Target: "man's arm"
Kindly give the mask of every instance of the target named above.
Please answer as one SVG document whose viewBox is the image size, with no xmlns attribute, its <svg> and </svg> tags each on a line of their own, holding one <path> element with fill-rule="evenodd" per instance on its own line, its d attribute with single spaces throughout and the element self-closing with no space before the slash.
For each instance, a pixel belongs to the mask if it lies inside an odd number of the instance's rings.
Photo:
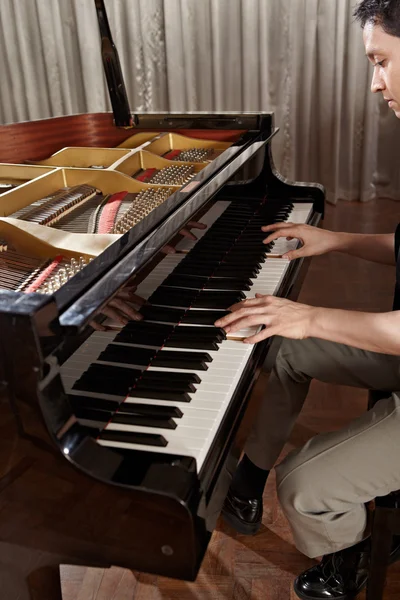
<svg viewBox="0 0 400 600">
<path fill-rule="evenodd" d="M 375 262 L 392 265 L 396 264 L 394 247 L 395 239 L 394 234 L 362 234 L 334 232 L 307 225 L 287 223 L 277 223 L 261 228 L 266 232 L 273 232 L 264 240 L 266 244 L 279 238 L 300 239 L 302 247 L 284 254 L 285 258 L 293 259 L 301 257 L 321 255 L 334 251 L 345 253 Z"/>
<path fill-rule="evenodd" d="M 316 308 L 310 329 L 310 337 L 318 337 L 329 341 L 341 343 L 369 351 L 400 356 L 400 311 L 380 313 L 369 313 L 336 309 Z"/>
<path fill-rule="evenodd" d="M 295 339 L 304 339 L 310 337 L 314 337 L 348 345 L 370 351 L 395 355 L 400 355 L 400 310 L 388 313 L 370 313 L 315 307 L 272 296 L 263 296 L 259 294 L 255 298 L 244 301 L 231 307 L 231 313 L 216 322 L 216 326 L 224 328 L 226 332 L 232 334 L 236 331 L 253 326 L 265 325 L 265 329 L 243 341 L 250 343 L 256 343 L 275 335 Z"/>
<path fill-rule="evenodd" d="M 344 233 L 337 233 L 337 242 L 338 244 L 337 251 L 355 256 L 375 262 L 392 265 L 395 265 L 394 238 L 394 234 L 366 234 Z"/>
</svg>

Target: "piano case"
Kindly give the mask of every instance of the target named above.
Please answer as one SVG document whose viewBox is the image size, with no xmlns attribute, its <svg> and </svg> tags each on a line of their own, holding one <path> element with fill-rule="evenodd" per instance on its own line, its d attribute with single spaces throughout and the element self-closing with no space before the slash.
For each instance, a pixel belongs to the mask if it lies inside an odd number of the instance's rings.
<svg viewBox="0 0 400 600">
<path fill-rule="evenodd" d="M 276 132 L 272 113 L 121 114 L 114 96 L 114 121 L 135 129 L 115 129 L 111 114 L 81 115 L 1 127 L 0 162 L 41 161 L 44 166 L 0 165 L 0 179 L 12 176 L 25 182 L 0 196 L 0 429 L 0 589 L 7 600 L 35 598 L 39 588 L 41 600 L 56 600 L 59 589 L 56 573 L 60 563 L 105 567 L 113 565 L 188 580 L 195 579 L 221 509 L 252 413 L 248 399 L 265 358 L 274 354 L 270 340 L 253 347 L 228 339 L 209 323 L 205 327 L 187 317 L 196 313 L 204 320 L 208 309 L 225 307 L 226 290 L 215 288 L 207 295 L 209 281 L 220 273 L 230 281 L 250 278 L 252 286 L 268 263 L 280 272 L 272 293 L 296 299 L 307 268 L 305 259 L 283 264 L 260 254 L 248 275 L 246 253 L 252 261 L 254 253 L 241 233 L 208 275 L 194 243 L 178 235 L 192 220 L 208 219 L 209 229 L 198 242 L 211 262 L 221 249 L 219 240 L 230 235 L 225 223 L 256 225 L 264 215 L 288 219 L 298 208 L 307 223 L 318 226 L 324 214 L 324 190 L 320 185 L 288 182 L 275 169 L 271 154 L 271 141 Z M 53 228 L 41 220 L 29 222 L 17 215 L 39 215 L 42 201 L 62 188 L 89 185 L 102 196 L 126 191 L 141 202 L 144 195 L 165 194 L 155 207 L 143 211 L 134 226 L 121 233 L 85 233 Z M 145 308 L 153 315 L 118 332 L 94 333 L 91 324 L 118 293 L 133 282 L 150 295 Z M 183 373 L 185 360 L 199 360 L 205 373 L 210 373 L 221 349 L 226 347 L 240 366 L 232 379 L 229 395 L 222 391 L 222 383 L 204 375 L 204 389 L 201 371 Z M 173 361 L 184 348 L 183 369 L 153 366 L 161 356 Z M 139 368 L 121 362 L 121 351 L 148 357 Z M 154 318 L 154 307 L 165 308 L 181 311 L 178 319 Z M 179 422 L 185 418 L 185 405 L 193 418 L 187 422 L 186 438 L 194 431 L 188 443 L 179 439 Z M 167 183 L 181 167 L 194 166 L 184 183 Z M 103 3 L 96 0 L 104 49 L 107 25 Z M 197 395 L 204 399 L 204 421 L 190 405 Z M 151 177 L 166 167 L 165 183 L 151 184 Z M 206 282 L 193 296 L 190 282 L 197 276 Z M 173 284 L 172 267 L 185 278 L 183 286 Z M 162 249 L 173 242 L 179 250 L 175 255 L 163 255 Z M 150 183 L 134 176 L 147 172 Z M 235 286 L 239 298 L 249 292 Z M 39 573 L 46 575 L 43 586 L 38 584 Z M 223 397 L 216 409 L 210 401 Z M 170 276 L 167 292 L 161 284 Z M 186 326 L 188 335 L 175 336 Z M 153 423 L 161 418 L 158 434 Z M 73 369 L 80 373 L 74 383 Z"/>
</svg>

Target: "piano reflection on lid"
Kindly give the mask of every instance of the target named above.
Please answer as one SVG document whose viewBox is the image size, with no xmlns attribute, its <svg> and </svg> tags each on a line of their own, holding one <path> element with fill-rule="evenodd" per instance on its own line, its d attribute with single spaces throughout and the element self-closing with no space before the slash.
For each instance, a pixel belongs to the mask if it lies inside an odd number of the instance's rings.
<svg viewBox="0 0 400 600">
<path fill-rule="evenodd" d="M 59 563 L 105 567 L 113 565 L 187 580 L 195 579 L 227 492 L 245 434 L 250 393 L 265 357 L 272 358 L 275 350 L 270 340 L 251 347 L 212 325 L 234 301 L 261 291 L 295 299 L 308 266 L 304 260 L 288 262 L 277 257 L 285 249 L 263 246 L 260 225 L 279 220 L 295 220 L 318 226 L 324 212 L 324 191 L 320 185 L 285 181 L 273 165 L 270 142 L 276 131 L 271 113 L 130 114 L 123 86 L 111 83 L 123 82 L 102 1 L 96 0 L 105 62 L 114 69 L 108 79 L 116 125 L 131 125 L 136 131 L 115 128 L 110 114 L 79 115 L 5 126 L 0 129 L 0 176 L 27 181 L 1 194 L 0 317 L 1 462 L 0 467 L 0 589 L 7 600 L 60 599 Z M 196 163 L 189 182 L 177 183 L 163 201 L 146 212 L 124 233 L 77 233 L 71 226 L 77 205 L 68 203 L 68 230 L 23 219 L 38 212 L 64 186 L 91 185 L 104 196 L 124 192 L 134 194 L 159 187 L 131 177 L 139 169 L 158 168 L 166 154 L 179 150 L 179 159 L 206 155 L 187 149 L 213 148 L 212 160 Z M 140 309 L 142 319 L 115 324 L 107 331 L 94 331 L 90 325 L 128 285 L 146 302 Z M 118 145 L 128 151 L 105 169 L 89 168 L 100 163 L 89 154 L 93 149 L 113 150 Z M 55 281 L 54 287 L 27 289 L 44 263 Z M 196 230 L 196 240 L 178 235 L 192 221 L 204 222 L 208 228 Z M 65 212 L 63 196 L 45 206 Z M 59 271 L 60 263 L 59 255 L 71 261 Z M 50 165 L 25 164 L 45 161 L 51 153 Z M 166 245 L 175 247 L 175 253 L 162 253 Z M 40 270 L 42 285 L 50 273 Z M 85 148 L 64 154 L 67 147 Z M 22 218 L 9 217 L 23 209 Z"/>
</svg>

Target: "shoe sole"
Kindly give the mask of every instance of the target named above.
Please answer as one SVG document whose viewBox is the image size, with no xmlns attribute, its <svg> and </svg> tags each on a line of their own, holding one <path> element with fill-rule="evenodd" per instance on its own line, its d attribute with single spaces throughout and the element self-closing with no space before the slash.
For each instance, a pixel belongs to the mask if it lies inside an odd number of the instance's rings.
<svg viewBox="0 0 400 600">
<path fill-rule="evenodd" d="M 347 594 L 339 597 L 339 596 L 334 599 L 336 600 L 354 600 L 361 591 L 366 587 L 367 583 L 367 578 L 366 580 L 357 592 L 353 594 Z M 296 579 L 293 584 L 294 590 L 297 596 L 302 600 L 317 600 L 319 599 L 315 596 L 311 596 L 304 594 L 297 589 L 297 579 Z M 323 598 L 321 595 L 321 600 L 323 600 Z"/>
<path fill-rule="evenodd" d="M 229 512 L 223 509 L 221 513 L 224 521 L 237 531 L 239 533 L 246 535 L 255 535 L 261 527 L 261 522 L 251 523 L 245 523 L 233 515 Z"/>
</svg>

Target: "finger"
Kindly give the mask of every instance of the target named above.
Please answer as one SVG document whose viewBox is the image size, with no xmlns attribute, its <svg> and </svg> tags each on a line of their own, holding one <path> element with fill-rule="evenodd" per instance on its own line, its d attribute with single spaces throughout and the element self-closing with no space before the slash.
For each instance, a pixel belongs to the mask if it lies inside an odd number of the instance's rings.
<svg viewBox="0 0 400 600">
<path fill-rule="evenodd" d="M 261 304 L 268 304 L 270 300 L 269 301 L 270 296 L 260 294 L 256 294 L 256 298 L 251 298 L 235 304 L 228 308 L 229 312 L 234 312 L 243 308 L 247 308 L 260 305 Z"/>
<path fill-rule="evenodd" d="M 172 254 L 176 253 L 176 250 L 170 245 L 166 245 L 166 246 L 162 248 L 161 253 L 168 255 L 168 254 Z"/>
<path fill-rule="evenodd" d="M 201 222 L 193 221 L 189 221 L 187 225 L 187 227 L 204 230 L 205 229 L 207 228 L 207 225 Z"/>
<path fill-rule="evenodd" d="M 90 324 L 90 325 L 94 330 L 99 331 L 107 331 L 107 327 L 95 321 L 92 321 Z"/>
<path fill-rule="evenodd" d="M 102 312 L 103 314 L 111 319 L 112 319 L 123 325 L 126 325 L 129 321 L 129 319 L 121 314 L 117 309 L 113 308 L 109 305 L 103 309 Z"/>
<path fill-rule="evenodd" d="M 185 228 L 181 230 L 180 233 L 182 236 L 194 241 L 198 240 L 197 239 L 197 238 L 194 234 L 189 231 L 190 230 Z"/>
<path fill-rule="evenodd" d="M 134 290 L 130 290 L 129 288 L 124 288 L 118 292 L 117 297 L 123 300 L 127 301 L 131 301 L 131 299 L 135 297 Z"/>
<path fill-rule="evenodd" d="M 257 319 L 260 320 L 261 318 L 266 316 L 266 307 L 264 306 L 257 307 L 243 308 L 236 312 L 230 314 L 215 322 L 215 326 L 225 329 L 225 331 L 230 330 L 234 327 L 237 331 L 236 323 L 244 319 L 254 317 L 256 321 L 252 324 L 257 324 Z"/>
<path fill-rule="evenodd" d="M 131 290 L 129 289 L 123 289 L 118 293 L 117 298 L 121 299 L 122 300 L 128 301 L 133 304 L 135 304 L 141 306 L 145 304 L 146 300 L 139 296 L 134 293 L 136 289 L 136 287 Z"/>
<path fill-rule="evenodd" d="M 265 339 L 270 338 L 276 335 L 280 335 L 279 327 L 275 326 L 267 325 L 265 328 L 253 336 L 249 336 L 249 338 L 244 339 L 243 342 L 246 343 L 250 343 L 252 344 L 257 343 Z"/>
<path fill-rule="evenodd" d="M 263 330 L 258 333 L 254 335 L 244 339 L 243 342 L 247 344 L 255 344 L 271 337 L 272 337 L 273 333 L 271 333 L 271 329 L 267 328 L 264 328 Z"/>
<path fill-rule="evenodd" d="M 275 223 L 264 226 L 261 227 L 262 231 L 266 232 L 269 231 L 273 231 L 287 228 L 295 226 L 293 222 L 278 222 L 276 223 Z"/>
<path fill-rule="evenodd" d="M 269 323 L 270 317 L 263 312 L 253 312 L 250 314 L 245 315 L 238 319 L 233 322 L 224 328 L 225 332 L 230 334 L 234 334 L 236 332 L 249 327 L 265 325 L 265 324 Z"/>
<path fill-rule="evenodd" d="M 267 244 L 277 239 L 283 238 L 287 238 L 289 233 L 291 238 L 293 239 L 294 238 L 299 239 L 296 235 L 295 231 L 293 230 L 287 231 L 289 230 L 286 230 L 282 231 L 277 231 L 271 234 L 266 238 L 263 241 L 263 243 Z"/>
<path fill-rule="evenodd" d="M 136 292 L 138 285 L 132 282 L 128 282 L 124 287 L 122 291 Z"/>
<path fill-rule="evenodd" d="M 110 304 L 108 305 L 119 310 L 123 317 L 128 317 L 133 320 L 140 320 L 143 318 L 141 314 L 131 306 L 129 304 L 118 298 L 114 298 Z"/>
<path fill-rule="evenodd" d="M 143 298 L 135 294 L 132 294 L 131 299 L 132 302 L 137 305 L 142 306 L 146 303 L 146 300 Z"/>
<path fill-rule="evenodd" d="M 304 257 L 308 255 L 307 251 L 304 248 L 306 247 L 301 247 L 301 248 L 286 253 L 282 255 L 282 258 L 289 259 L 287 260 L 292 260 L 297 258 Z"/>
</svg>

